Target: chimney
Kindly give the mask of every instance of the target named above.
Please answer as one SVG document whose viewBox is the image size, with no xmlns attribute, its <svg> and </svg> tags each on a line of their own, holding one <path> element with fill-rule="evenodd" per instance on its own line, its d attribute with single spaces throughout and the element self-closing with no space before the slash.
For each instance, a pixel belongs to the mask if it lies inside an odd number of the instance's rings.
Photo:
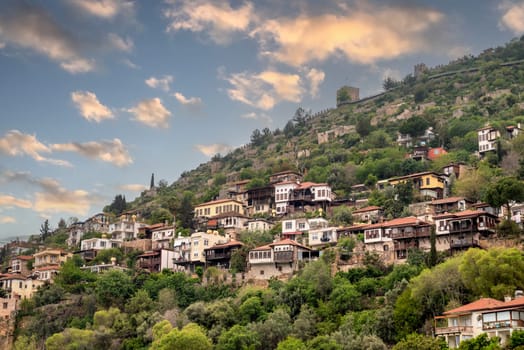
<svg viewBox="0 0 524 350">
<path fill-rule="evenodd" d="M 512 297 L 509 295 L 505 295 L 504 298 L 504 302 L 508 302 L 512 300 Z"/>
<path fill-rule="evenodd" d="M 518 299 L 524 297 L 524 292 L 521 290 L 515 290 L 514 297 L 516 299 Z"/>
</svg>

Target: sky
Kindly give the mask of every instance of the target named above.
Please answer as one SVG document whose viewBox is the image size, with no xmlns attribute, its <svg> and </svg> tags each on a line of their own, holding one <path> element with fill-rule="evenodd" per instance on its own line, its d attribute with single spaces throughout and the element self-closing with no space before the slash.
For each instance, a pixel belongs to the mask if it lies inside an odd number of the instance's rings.
<svg viewBox="0 0 524 350">
<path fill-rule="evenodd" d="M 345 85 L 359 87 L 361 97 L 380 92 L 385 77 L 400 79 L 413 72 L 413 65 L 422 62 L 429 66 L 443 64 L 467 54 L 478 54 L 487 48 L 500 46 L 524 33 L 524 1 L 459 0 L 417 1 L 312 0 L 308 1 L 155 0 L 141 1 L 115 0 L 1 0 L 0 5 L 0 239 L 37 234 L 46 219 L 54 229 L 61 219 L 82 221 L 99 212 L 120 193 L 130 202 L 149 186 L 151 175 L 170 184 L 178 179 L 181 173 L 195 168 L 217 154 L 225 155 L 231 150 L 248 143 L 254 129 L 282 129 L 299 107 L 315 112 L 335 106 L 337 89 Z"/>
</svg>

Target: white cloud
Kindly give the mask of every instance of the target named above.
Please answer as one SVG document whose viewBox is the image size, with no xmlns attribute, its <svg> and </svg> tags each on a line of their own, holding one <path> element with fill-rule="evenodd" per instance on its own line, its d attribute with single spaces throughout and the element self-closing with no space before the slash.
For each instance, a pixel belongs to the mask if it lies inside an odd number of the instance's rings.
<svg viewBox="0 0 524 350">
<path fill-rule="evenodd" d="M 76 6 L 86 13 L 90 14 L 90 15 L 105 19 L 111 19 L 115 17 L 120 14 L 128 14 L 134 12 L 134 2 L 127 0 L 70 0 L 72 4 Z"/>
<path fill-rule="evenodd" d="M 135 69 L 140 69 L 140 66 L 139 66 L 130 60 L 128 59 L 123 59 L 122 62 L 124 64 L 130 68 Z"/>
<path fill-rule="evenodd" d="M 284 17 L 268 19 L 260 22 L 250 35 L 258 39 L 261 46 L 262 55 L 277 61 L 298 67 L 313 61 L 322 61 L 334 56 L 341 56 L 358 63 L 371 64 L 379 60 L 394 58 L 421 50 L 427 50 L 436 49 L 434 41 L 428 39 L 444 21 L 444 13 L 428 8 L 413 6 L 374 5 L 367 2 L 356 1 L 334 12 L 311 16 L 303 13 L 293 17 Z"/>
<path fill-rule="evenodd" d="M 51 147 L 54 151 L 65 151 L 78 153 L 88 158 L 102 161 L 110 163 L 119 167 L 130 165 L 133 161 L 126 148 L 123 144 L 120 139 L 116 138 L 111 141 L 90 142 L 82 143 L 53 144 Z"/>
<path fill-rule="evenodd" d="M 175 92 L 173 95 L 180 104 L 187 106 L 196 106 L 201 104 L 202 103 L 201 98 L 197 97 L 186 98 L 184 95 L 178 92 Z"/>
<path fill-rule="evenodd" d="M 1 216 L 0 219 L 0 224 L 5 224 L 16 223 L 16 219 L 12 217 L 8 216 Z"/>
<path fill-rule="evenodd" d="M 35 135 L 24 134 L 17 130 L 10 130 L 0 140 L 0 152 L 10 156 L 19 156 L 26 155 L 39 162 L 45 162 L 60 166 L 71 166 L 71 164 L 67 161 L 43 157 L 41 153 L 48 154 L 53 151 L 48 146 L 37 140 Z"/>
<path fill-rule="evenodd" d="M 299 102 L 304 91 L 300 76 L 296 74 L 288 74 L 279 72 L 272 70 L 268 70 L 256 74 L 245 72 L 232 74 L 228 77 L 222 77 L 226 80 L 234 87 L 227 90 L 230 99 L 264 110 L 272 109 L 278 102 L 282 101 Z"/>
<path fill-rule="evenodd" d="M 111 47 L 115 48 L 120 51 L 129 52 L 133 51 L 134 45 L 133 40 L 129 37 L 125 39 L 114 33 L 109 33 L 108 36 L 108 41 Z"/>
<path fill-rule="evenodd" d="M 128 110 L 128 112 L 134 114 L 136 120 L 148 126 L 158 128 L 169 128 L 169 118 L 171 114 L 162 104 L 161 100 L 158 98 L 153 98 L 151 99 L 141 101 L 138 105 Z"/>
<path fill-rule="evenodd" d="M 61 27 L 51 16 L 51 15 L 42 8 L 24 2 L 18 3 L 10 10 L 0 14 L 0 40 L 6 44 L 21 47 L 35 51 L 58 63 L 65 70 L 71 73 L 83 73 L 91 71 L 95 68 L 94 61 L 83 57 L 79 50 L 80 45 L 70 32 Z"/>
<path fill-rule="evenodd" d="M 0 194 L 0 207 L 16 207 L 23 208 L 27 209 L 32 207 L 30 200 L 20 199 L 10 195 L 4 195 Z"/>
<path fill-rule="evenodd" d="M 246 32 L 255 15 L 253 3 L 247 2 L 237 8 L 232 8 L 230 4 L 224 1 L 188 0 L 178 1 L 170 0 L 166 2 L 170 5 L 164 12 L 165 17 L 171 21 L 166 30 L 171 31 L 187 30 L 194 32 L 206 32 L 213 41 L 219 44 L 225 44 L 230 42 L 231 38 L 234 33 L 239 33 Z"/>
<path fill-rule="evenodd" d="M 18 173 L 7 171 L 0 175 L 0 180 L 10 182 L 17 182 L 37 188 L 37 192 L 35 192 L 32 209 L 39 213 L 45 217 L 52 213 L 68 213 L 73 215 L 86 216 L 92 204 L 100 202 L 101 198 L 86 191 L 82 190 L 68 190 L 62 187 L 59 182 L 54 179 L 48 178 L 36 178 L 28 173 Z"/>
<path fill-rule="evenodd" d="M 80 113 L 86 120 L 91 121 L 100 122 L 106 119 L 114 118 L 114 116 L 110 109 L 104 105 L 100 103 L 97 97 L 94 93 L 87 91 L 76 91 L 71 93 L 71 97 L 77 108 L 79 109 Z"/>
<path fill-rule="evenodd" d="M 503 1 L 499 6 L 499 8 L 503 13 L 499 23 L 499 25 L 503 28 L 511 30 L 514 34 L 518 35 L 524 33 L 524 2 L 519 2 L 515 3 L 510 1 Z"/>
<path fill-rule="evenodd" d="M 146 85 L 147 85 L 152 88 L 158 88 L 168 92 L 170 88 L 170 84 L 173 80 L 173 76 L 167 75 L 162 78 L 150 77 L 149 79 L 145 80 Z"/>
<path fill-rule="evenodd" d="M 261 113 L 251 112 L 249 113 L 248 113 L 241 115 L 241 118 L 245 119 L 262 120 L 268 122 L 270 125 L 273 121 L 272 118 L 268 115 L 264 113 Z"/>
<path fill-rule="evenodd" d="M 217 154 L 225 154 L 229 152 L 232 148 L 233 147 L 223 144 L 216 144 L 206 145 L 199 144 L 195 145 L 195 148 L 203 154 L 209 157 L 213 156 Z"/>
<path fill-rule="evenodd" d="M 307 72 L 306 76 L 309 82 L 309 86 L 310 88 L 309 92 L 312 97 L 316 97 L 318 94 L 319 88 L 325 78 L 325 73 L 322 71 L 313 68 Z"/>
<path fill-rule="evenodd" d="M 124 191 L 141 192 L 147 189 L 148 189 L 148 187 L 142 184 L 125 184 L 120 186 L 119 185 L 119 189 Z"/>
</svg>

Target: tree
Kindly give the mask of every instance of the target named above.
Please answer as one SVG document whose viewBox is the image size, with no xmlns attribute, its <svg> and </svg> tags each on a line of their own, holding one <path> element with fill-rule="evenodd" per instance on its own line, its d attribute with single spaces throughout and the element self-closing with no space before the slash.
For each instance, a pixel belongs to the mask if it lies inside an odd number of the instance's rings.
<svg viewBox="0 0 524 350">
<path fill-rule="evenodd" d="M 51 230 L 50 228 L 49 221 L 46 219 L 40 228 L 40 239 L 43 243 L 45 241 L 47 237 L 51 234 Z"/>
<path fill-rule="evenodd" d="M 86 330 L 71 328 L 66 328 L 63 332 L 57 333 L 48 338 L 45 343 L 46 349 L 51 350 L 80 350 L 97 349 L 96 344 L 97 344 L 95 331 L 90 330 Z"/>
<path fill-rule="evenodd" d="M 126 200 L 124 195 L 118 194 L 120 195 L 116 195 L 113 201 L 108 207 L 104 208 L 104 211 L 107 212 L 115 214 L 117 216 L 119 215 L 127 209 L 127 205 Z"/>
<path fill-rule="evenodd" d="M 399 132 L 403 134 L 407 134 L 413 137 L 417 137 L 423 135 L 428 127 L 428 122 L 423 118 L 419 116 L 414 116 L 404 121 L 400 126 Z"/>
<path fill-rule="evenodd" d="M 500 344 L 500 338 L 497 337 L 489 338 L 486 333 L 483 333 L 478 336 L 472 339 L 464 340 L 460 342 L 458 349 L 461 350 L 502 350 Z"/>
<path fill-rule="evenodd" d="M 307 350 L 306 346 L 302 340 L 291 336 L 288 336 L 286 339 L 280 342 L 279 343 L 276 349 L 277 350 Z"/>
<path fill-rule="evenodd" d="M 369 117 L 362 117 L 357 120 L 357 121 L 355 128 L 358 134 L 363 138 L 367 136 L 371 133 L 372 129 L 371 122 Z"/>
<path fill-rule="evenodd" d="M 447 350 L 448 348 L 446 341 L 441 338 L 436 338 L 430 337 L 415 333 L 409 335 L 404 339 L 399 342 L 394 346 L 392 350 Z"/>
<path fill-rule="evenodd" d="M 522 330 L 514 330 L 511 335 L 511 336 L 507 345 L 507 348 L 511 350 L 515 350 L 522 349 L 524 346 L 524 331 Z"/>
<path fill-rule="evenodd" d="M 383 82 L 383 89 L 386 91 L 392 90 L 400 85 L 400 82 L 388 76 Z"/>
<path fill-rule="evenodd" d="M 174 328 L 168 323 L 163 323 L 164 321 L 160 323 L 163 327 L 162 331 L 157 330 L 154 334 L 154 340 L 150 348 L 152 350 L 211 350 L 213 347 L 211 342 L 201 327 L 194 323 L 191 323 L 185 326 L 180 330 Z M 158 325 L 157 323 L 154 328 Z"/>
<path fill-rule="evenodd" d="M 150 183 L 150 189 L 153 189 L 155 186 L 154 173 L 152 173 Z"/>
<path fill-rule="evenodd" d="M 521 181 L 513 177 L 502 177 L 494 183 L 488 185 L 482 199 L 494 207 L 504 207 L 506 210 L 506 216 L 508 220 L 511 216 L 511 202 L 524 202 L 524 182 Z"/>
<path fill-rule="evenodd" d="M 116 270 L 112 270 L 107 272 L 106 272 L 99 277 L 96 284 L 95 292 L 98 302 L 102 305 L 106 307 L 112 306 L 123 307 L 128 298 L 134 293 L 134 286 L 132 280 L 126 273 Z"/>
<path fill-rule="evenodd" d="M 217 350 L 223 350 L 254 349 L 259 347 L 260 345 L 259 335 L 254 331 L 242 325 L 237 324 L 229 329 L 221 333 L 218 339 L 217 344 L 215 348 Z"/>
<path fill-rule="evenodd" d="M 191 191 L 185 191 L 183 195 L 179 205 L 176 212 L 176 217 L 178 221 L 177 227 L 189 229 L 192 229 L 193 227 L 194 207 L 192 203 L 194 195 Z"/>
</svg>

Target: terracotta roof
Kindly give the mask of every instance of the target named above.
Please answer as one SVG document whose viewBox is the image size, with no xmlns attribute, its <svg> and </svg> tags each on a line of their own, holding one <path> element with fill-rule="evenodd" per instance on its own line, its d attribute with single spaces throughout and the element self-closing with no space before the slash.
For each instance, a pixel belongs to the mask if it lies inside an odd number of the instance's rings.
<svg viewBox="0 0 524 350">
<path fill-rule="evenodd" d="M 503 303 L 504 308 L 505 307 L 509 307 L 524 306 L 524 297 L 518 297 L 514 299 Z"/>
<path fill-rule="evenodd" d="M 158 230 L 172 228 L 174 227 L 171 225 L 164 225 L 164 223 L 156 223 L 158 224 L 149 225 L 147 228 L 151 230 Z"/>
<path fill-rule="evenodd" d="M 291 232 L 282 232 L 282 235 L 301 235 L 304 233 L 301 231 L 295 231 Z"/>
<path fill-rule="evenodd" d="M 232 239 L 232 240 L 227 243 L 223 244 L 217 244 L 209 248 L 204 249 L 206 250 L 218 249 L 222 248 L 238 246 L 243 246 L 244 244 L 244 243 Z"/>
<path fill-rule="evenodd" d="M 148 251 L 150 252 L 146 252 L 138 256 L 139 257 L 145 257 L 156 256 L 160 255 L 160 251 Z"/>
<path fill-rule="evenodd" d="M 19 274 L 1 274 L 0 276 L 0 280 L 15 279 L 27 280 L 25 279 L 27 278 Z"/>
<path fill-rule="evenodd" d="M 21 255 L 17 256 L 13 259 L 26 260 L 32 260 L 33 258 L 33 256 L 24 255 Z"/>
<path fill-rule="evenodd" d="M 407 217 L 399 218 L 384 222 L 384 226 L 386 227 L 403 226 L 411 225 L 415 226 L 422 225 L 431 225 L 413 216 L 409 216 L 411 217 Z"/>
<path fill-rule="evenodd" d="M 449 197 L 441 199 L 439 199 L 431 201 L 432 206 L 433 205 L 438 204 L 452 203 L 460 201 L 465 199 L 464 197 L 460 197 L 456 196 L 454 197 Z"/>
<path fill-rule="evenodd" d="M 269 246 L 273 247 L 279 245 L 291 245 L 303 248 L 308 250 L 312 250 L 311 249 L 305 246 L 300 244 L 297 242 L 290 239 L 285 239 L 269 244 Z"/>
<path fill-rule="evenodd" d="M 302 182 L 304 183 L 299 183 L 299 185 L 298 189 L 304 189 L 317 186 L 327 186 L 327 184 L 325 183 L 320 183 L 306 182 Z"/>
<path fill-rule="evenodd" d="M 382 208 L 378 206 L 366 206 L 368 207 L 361 208 L 354 211 L 352 212 L 354 213 L 358 213 L 370 211 L 381 210 Z"/>
<path fill-rule="evenodd" d="M 252 251 L 265 250 L 269 250 L 271 249 L 271 245 L 265 245 L 263 246 L 257 247 L 253 249 L 252 250 Z"/>
<path fill-rule="evenodd" d="M 440 147 L 436 148 L 432 148 L 428 150 L 427 157 L 429 160 L 433 160 L 445 154 L 447 154 L 447 152 L 444 148 Z"/>
<path fill-rule="evenodd" d="M 421 176 L 428 175 L 445 176 L 445 174 L 440 174 L 436 172 L 430 171 L 425 171 L 427 172 L 422 172 L 410 174 L 404 176 L 394 177 L 387 180 L 391 181 L 394 181 L 403 179 L 419 177 Z"/>
<path fill-rule="evenodd" d="M 236 200 L 232 199 L 218 199 L 220 200 L 211 201 L 199 204 L 194 207 L 199 207 L 203 206 L 210 205 L 218 204 L 228 202 L 234 202 L 239 204 L 243 204 L 242 203 Z"/>
<path fill-rule="evenodd" d="M 470 313 L 474 311 L 487 310 L 499 307 L 504 305 L 505 303 L 501 301 L 491 298 L 482 298 L 478 300 L 451 310 L 447 311 L 443 313 L 444 315 L 459 314 L 466 313 Z"/>
</svg>

